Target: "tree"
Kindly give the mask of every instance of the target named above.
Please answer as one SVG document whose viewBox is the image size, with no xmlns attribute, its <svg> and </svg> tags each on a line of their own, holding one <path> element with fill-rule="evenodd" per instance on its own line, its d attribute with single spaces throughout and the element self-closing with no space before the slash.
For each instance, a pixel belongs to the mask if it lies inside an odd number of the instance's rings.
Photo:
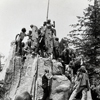
<svg viewBox="0 0 100 100">
<path fill-rule="evenodd" d="M 94 84 L 98 87 L 99 87 L 99 92 L 97 92 L 99 97 L 100 91 L 100 85 L 99 85 L 100 83 L 100 5 L 99 5 L 97 0 L 94 0 L 94 4 L 93 5 L 89 5 L 84 11 L 83 13 L 83 17 L 77 16 L 78 20 L 78 23 L 70 25 L 74 28 L 73 29 L 70 33 L 70 35 L 73 39 L 74 42 L 72 43 L 75 45 L 78 52 L 81 52 L 82 55 L 84 55 L 84 59 L 87 61 L 85 61 L 87 66 L 88 72 L 89 72 L 90 84 Z"/>
<path fill-rule="evenodd" d="M 77 16 L 78 20 L 78 23 L 76 24 L 70 25 L 74 28 L 71 32 L 71 33 L 75 33 L 75 34 L 70 34 L 72 35 L 74 39 L 73 38 L 74 43 L 78 50 L 82 52 L 82 55 L 83 53 L 85 57 L 88 58 L 88 62 L 92 64 L 98 65 L 100 63 L 98 63 L 100 59 L 98 59 L 98 57 L 100 53 L 98 49 L 100 49 L 100 8 L 98 4 L 98 1 L 96 0 L 94 1 L 94 5 L 89 5 L 88 8 L 85 9 L 83 13 L 84 15 L 83 17 Z M 81 38 L 81 40 L 79 37 L 80 34 Z M 79 35 L 77 36 L 75 35 Z M 77 37 L 79 38 L 76 38 Z M 77 32 L 77 34 L 76 33 Z"/>
</svg>

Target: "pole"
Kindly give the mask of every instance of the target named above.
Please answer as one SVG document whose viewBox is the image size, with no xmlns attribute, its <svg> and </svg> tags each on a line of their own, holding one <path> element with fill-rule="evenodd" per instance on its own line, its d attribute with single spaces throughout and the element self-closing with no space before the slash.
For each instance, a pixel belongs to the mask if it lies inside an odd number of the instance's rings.
<svg viewBox="0 0 100 100">
<path fill-rule="evenodd" d="M 48 20 L 48 19 L 49 7 L 50 0 L 48 0 L 47 12 L 47 15 L 46 20 Z"/>
</svg>

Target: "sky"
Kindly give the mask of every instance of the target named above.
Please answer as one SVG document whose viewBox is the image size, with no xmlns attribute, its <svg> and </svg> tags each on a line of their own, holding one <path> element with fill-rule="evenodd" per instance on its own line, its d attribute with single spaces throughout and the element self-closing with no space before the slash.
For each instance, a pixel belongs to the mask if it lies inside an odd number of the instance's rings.
<svg viewBox="0 0 100 100">
<path fill-rule="evenodd" d="M 26 34 L 30 30 L 30 26 L 31 24 L 36 25 L 39 29 L 43 24 L 43 23 L 46 19 L 47 12 L 47 8 L 48 0 L 0 0 L 0 52 L 6 56 L 7 57 L 9 53 L 10 49 L 10 45 L 11 43 L 15 38 L 16 34 L 19 34 L 22 28 L 25 27 L 27 31 Z M 77 23 L 77 19 L 76 16 L 82 16 L 83 14 L 83 10 L 87 7 L 90 2 L 87 0 L 50 0 L 49 11 L 49 15 L 48 15 L 52 22 L 55 21 L 56 29 L 57 33 L 57 37 L 61 38 L 60 39 L 67 36 L 67 34 L 73 29 L 69 26 L 72 24 Z"/>
</svg>

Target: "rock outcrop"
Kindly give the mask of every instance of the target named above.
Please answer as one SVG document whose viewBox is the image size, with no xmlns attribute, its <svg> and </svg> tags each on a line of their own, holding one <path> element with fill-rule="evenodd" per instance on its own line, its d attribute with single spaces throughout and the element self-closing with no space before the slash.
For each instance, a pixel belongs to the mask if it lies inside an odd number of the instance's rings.
<svg viewBox="0 0 100 100">
<path fill-rule="evenodd" d="M 23 62 L 21 57 L 17 56 L 15 56 L 15 44 L 14 46 L 13 44 L 12 49 L 10 56 L 7 60 L 6 67 L 7 68 L 5 76 L 5 84 L 4 86 L 6 89 L 5 97 L 4 100 L 6 100 L 5 98 L 10 98 L 14 99 L 15 96 L 22 93 L 26 91 L 30 93 L 32 95 L 33 99 L 33 100 L 37 100 L 41 99 L 43 95 L 42 82 L 42 78 L 45 69 L 49 69 L 49 72 L 54 75 L 50 81 L 50 85 L 51 89 L 50 94 L 50 99 L 55 100 L 68 100 L 70 89 L 70 84 L 71 84 L 67 77 L 64 75 L 63 74 L 63 67 L 61 63 L 53 59 L 53 60 L 50 58 L 43 58 L 38 55 L 34 56 L 32 54 L 28 54 L 26 57 L 25 61 Z M 90 100 L 92 99 L 87 99 Z"/>
<path fill-rule="evenodd" d="M 68 100 L 69 94 L 70 90 L 69 92 L 70 88 L 70 82 L 66 76 L 64 75 L 54 75 L 52 81 L 52 87 L 51 94 L 50 98 L 53 100 Z"/>
<path fill-rule="evenodd" d="M 5 80 L 5 86 L 7 90 L 6 95 L 9 95 L 10 98 L 14 98 L 15 95 L 22 93 L 26 91 L 27 91 L 32 94 L 34 89 L 35 78 L 36 78 L 35 76 L 37 68 L 37 57 L 34 57 L 34 58 L 30 55 L 28 55 L 26 60 L 25 61 L 24 65 L 22 62 L 22 58 L 20 57 L 15 57 L 12 62 L 11 65 L 13 66 L 10 66 L 7 70 Z"/>
</svg>

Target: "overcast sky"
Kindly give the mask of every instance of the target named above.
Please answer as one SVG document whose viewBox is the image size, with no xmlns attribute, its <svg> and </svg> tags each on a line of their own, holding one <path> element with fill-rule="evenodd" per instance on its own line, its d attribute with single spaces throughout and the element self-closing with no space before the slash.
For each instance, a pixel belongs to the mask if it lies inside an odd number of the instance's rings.
<svg viewBox="0 0 100 100">
<path fill-rule="evenodd" d="M 30 25 L 33 24 L 40 28 L 40 27 L 46 19 L 47 7 L 48 0 L 0 0 L 0 52 L 2 52 L 5 56 L 9 56 L 8 55 L 10 48 L 10 44 L 15 38 L 16 34 L 19 34 L 22 28 L 24 27 L 27 29 L 27 33 L 30 29 Z M 70 25 L 77 22 L 77 20 L 76 16 L 82 16 L 83 12 L 83 8 L 84 10 L 88 5 L 89 4 L 88 0 L 50 0 L 49 17 L 51 20 L 56 22 L 56 26 L 57 36 L 61 39 L 62 37 L 66 37 L 67 33 L 73 29 L 68 25 Z"/>
</svg>

